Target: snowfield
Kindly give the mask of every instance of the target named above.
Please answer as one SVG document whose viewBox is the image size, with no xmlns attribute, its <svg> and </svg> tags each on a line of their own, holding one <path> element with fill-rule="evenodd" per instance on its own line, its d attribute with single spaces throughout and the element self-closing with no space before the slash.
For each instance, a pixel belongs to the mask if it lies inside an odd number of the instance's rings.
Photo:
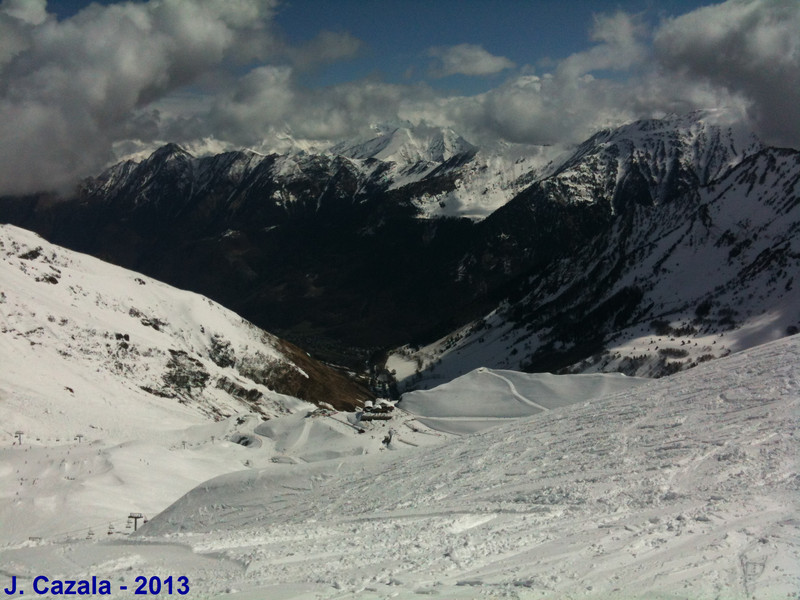
<svg viewBox="0 0 800 600">
<path fill-rule="evenodd" d="M 470 373 L 428 391 L 414 391 L 404 394 L 398 406 L 417 416 L 418 421 L 435 430 L 457 434 L 473 433 L 487 429 L 508 420 L 531 415 L 576 403 L 598 398 L 652 381 L 646 378 L 628 377 L 619 373 L 605 374 L 555 375 L 547 373 L 530 374 L 513 371 L 478 368 Z"/>
<path fill-rule="evenodd" d="M 111 580 L 115 598 L 129 596 L 118 587 L 133 584 L 137 576 L 188 577 L 192 598 L 268 599 L 489 598 L 797 598 L 800 581 L 800 537 L 797 423 L 800 398 L 800 336 L 793 336 L 698 366 L 692 370 L 571 405 L 520 418 L 476 434 L 455 437 L 423 432 L 411 418 L 399 431 L 436 440 L 437 445 L 395 453 L 396 439 L 379 451 L 307 464 L 278 463 L 227 473 L 199 485 L 154 518 L 134 536 L 101 535 L 8 542 L 0 551 L 0 572 L 28 591 L 35 575 L 78 578 L 93 575 Z M 3 447 L 3 520 L 15 504 L 13 476 L 32 460 L 33 446 Z M 262 441 L 284 448 L 313 443 L 313 431 L 294 437 L 277 427 Z M 499 397 L 505 384 L 509 403 L 520 403 L 512 388 L 488 372 L 473 381 Z M 150 463 L 141 484 L 170 468 L 168 459 Z M 113 482 L 95 482 L 94 500 L 99 501 Z M 86 474 L 76 471 L 73 485 L 82 485 Z M 502 373 L 526 399 L 517 379 Z M 210 457 L 217 448 L 208 443 L 202 454 Z"/>
<path fill-rule="evenodd" d="M 0 234 L 0 544 L 18 544 L 33 538 L 62 540 L 77 536 L 126 534 L 125 517 L 132 511 L 152 516 L 204 480 L 220 474 L 270 462 L 276 451 L 267 443 L 258 453 L 245 445 L 263 419 L 297 414 L 300 419 L 317 407 L 268 387 L 270 373 L 306 375 L 281 352 L 279 340 L 206 298 L 48 243 L 29 231 L 2 224 Z M 338 451 L 333 444 L 329 455 L 356 453 L 352 442 Z M 356 436 L 351 426 L 329 420 L 329 425 Z M 300 446 L 283 451 L 291 457 L 304 453 Z M 382 441 L 369 438 L 376 449 Z"/>
<path fill-rule="evenodd" d="M 4 224 L 0 228 L 0 355 L 4 366 L 0 387 L 5 402 L 19 406 L 4 419 L 3 430 L 9 437 L 18 429 L 43 443 L 72 440 L 79 433 L 88 441 L 99 436 L 119 440 L 159 437 L 162 431 L 248 411 L 271 417 L 311 405 L 262 385 L 267 377 L 248 377 L 254 372 L 281 369 L 305 375 L 280 352 L 277 339 L 201 295 L 177 289 L 147 277 L 49 243 L 29 231 Z M 119 397 L 129 399 L 126 410 L 119 410 Z"/>
</svg>

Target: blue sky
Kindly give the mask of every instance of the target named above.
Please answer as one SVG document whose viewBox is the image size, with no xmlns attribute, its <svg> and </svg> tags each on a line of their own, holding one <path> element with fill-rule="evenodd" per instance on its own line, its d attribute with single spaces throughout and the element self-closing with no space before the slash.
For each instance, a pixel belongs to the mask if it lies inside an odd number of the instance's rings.
<svg viewBox="0 0 800 600">
<path fill-rule="evenodd" d="M 479 45 L 492 55 L 506 57 L 518 66 L 544 67 L 590 46 L 589 32 L 597 15 L 624 11 L 635 15 L 652 28 L 662 19 L 683 14 L 709 3 L 697 0 L 403 0 L 289 0 L 277 6 L 273 22 L 278 31 L 289 43 L 297 45 L 310 41 L 321 31 L 346 32 L 364 43 L 355 56 L 302 75 L 301 80 L 309 86 L 326 86 L 364 78 L 378 78 L 387 82 L 402 83 L 425 81 L 437 88 L 467 94 L 483 92 L 497 85 L 508 73 L 476 77 L 457 74 L 439 78 L 429 77 L 431 58 L 427 53 L 429 48 L 465 44 Z M 50 0 L 47 8 L 61 19 L 71 17 L 91 3 L 87 0 Z M 102 0 L 99 4 L 115 4 L 114 0 Z"/>
<path fill-rule="evenodd" d="M 478 146 L 497 141 L 529 145 L 578 143 L 598 130 L 638 119 L 702 109 L 723 109 L 772 144 L 800 147 L 800 2 L 796 0 L 403 0 L 154 0 L 89 2 L 77 0 L 0 0 L 0 195 L 68 185 L 131 152 L 144 152 L 169 140 L 203 152 L 244 146 L 267 152 L 291 141 L 320 148 L 343 139 L 369 136 L 373 124 L 402 121 L 423 127 L 450 127 Z"/>
<path fill-rule="evenodd" d="M 334 82 L 338 77 L 379 75 L 391 81 L 403 81 L 410 67 L 414 69 L 411 80 L 426 79 L 426 69 L 430 59 L 426 54 L 428 47 L 479 44 L 491 54 L 507 57 L 517 65 L 536 65 L 542 61 L 557 60 L 584 49 L 589 45 L 588 34 L 595 15 L 623 10 L 640 14 L 646 21 L 655 22 L 660 15 L 680 14 L 701 5 L 697 0 L 649 1 L 587 0 L 545 1 L 501 0 L 408 0 L 400 2 L 353 0 L 326 1 L 322 0 L 294 0 L 277 12 L 276 22 L 291 40 L 298 42 L 313 36 L 315 31 L 326 29 L 349 32 L 366 43 L 363 53 L 338 71 L 335 76 L 320 76 L 323 81 Z M 463 77 L 438 83 L 467 91 L 490 88 L 491 83 Z"/>
</svg>

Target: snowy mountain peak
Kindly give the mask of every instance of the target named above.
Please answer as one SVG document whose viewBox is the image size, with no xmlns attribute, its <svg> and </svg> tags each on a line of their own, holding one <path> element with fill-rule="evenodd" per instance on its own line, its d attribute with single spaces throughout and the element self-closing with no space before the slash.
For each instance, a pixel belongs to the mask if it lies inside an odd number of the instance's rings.
<svg viewBox="0 0 800 600">
<path fill-rule="evenodd" d="M 409 166 L 420 162 L 441 163 L 457 155 L 474 152 L 478 149 L 450 128 L 437 128 L 407 124 L 399 126 L 378 125 L 373 127 L 377 134 L 375 137 L 338 144 L 329 149 L 330 153 L 361 160 L 376 159 L 386 162 L 393 162 L 401 166 Z"/>
<path fill-rule="evenodd" d="M 546 189 L 572 203 L 606 201 L 618 212 L 621 208 L 618 201 L 620 194 L 637 197 L 639 203 L 661 203 L 682 195 L 717 178 L 764 147 L 755 135 L 738 121 L 733 121 L 728 113 L 716 111 L 698 111 L 687 115 L 670 115 L 663 118 L 636 121 L 613 130 L 601 131 L 579 146 L 572 155 L 555 168 L 551 177 L 541 183 Z"/>
<path fill-rule="evenodd" d="M 703 184 L 721 175 L 724 171 L 740 162 L 747 156 L 753 155 L 763 148 L 762 141 L 740 120 L 734 119 L 730 113 L 722 110 L 702 110 L 683 115 L 669 115 L 663 118 L 637 121 L 617 129 L 609 139 L 609 143 L 623 146 L 630 152 L 644 153 L 645 158 L 662 159 L 672 157 L 682 161 L 689 168 L 694 169 Z"/>
<path fill-rule="evenodd" d="M 154 151 L 147 160 L 154 163 L 165 162 L 176 160 L 182 160 L 184 161 L 191 160 L 195 157 L 177 143 L 167 143 Z"/>
</svg>

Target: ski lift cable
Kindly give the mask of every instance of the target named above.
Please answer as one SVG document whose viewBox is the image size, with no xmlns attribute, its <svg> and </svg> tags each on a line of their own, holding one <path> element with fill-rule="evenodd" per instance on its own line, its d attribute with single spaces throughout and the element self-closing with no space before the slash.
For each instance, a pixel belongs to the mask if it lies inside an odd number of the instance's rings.
<svg viewBox="0 0 800 600">
<path fill-rule="evenodd" d="M 125 519 L 113 521 L 109 521 L 107 518 L 95 524 L 78 529 L 74 529 L 55 533 L 45 536 L 36 536 L 44 539 L 57 540 L 71 536 L 86 533 L 93 530 L 99 530 L 112 525 L 115 527 L 123 528 L 123 524 L 125 523 Z"/>
<path fill-rule="evenodd" d="M 73 529 L 55 533 L 49 537 L 59 537 L 67 535 L 81 533 L 86 532 L 92 529 L 97 529 L 107 525 L 111 522 L 106 519 L 96 524 L 76 529 Z"/>
</svg>

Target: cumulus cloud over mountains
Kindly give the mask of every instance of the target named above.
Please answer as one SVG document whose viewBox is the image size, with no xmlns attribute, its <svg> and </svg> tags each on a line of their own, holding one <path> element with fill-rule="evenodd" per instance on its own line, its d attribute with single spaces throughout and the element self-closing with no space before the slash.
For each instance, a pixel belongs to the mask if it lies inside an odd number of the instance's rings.
<svg viewBox="0 0 800 600">
<path fill-rule="evenodd" d="M 794 0 L 731 0 L 664 21 L 652 29 L 625 12 L 596 16 L 589 47 L 547 68 L 519 64 L 471 43 L 429 49 L 431 83 L 389 83 L 377 77 L 317 88 L 302 85 L 300 73 L 358 55 L 364 44 L 348 32 L 320 32 L 316 38 L 299 45 L 288 44 L 275 25 L 276 0 L 154 0 L 90 6 L 69 19 L 60 20 L 48 13 L 45 0 L 3 0 L 0 6 L 0 193 L 23 193 L 68 187 L 80 177 L 95 173 L 115 157 L 115 150 L 169 141 L 191 144 L 203 139 L 231 145 L 268 146 L 271 139 L 283 134 L 324 143 L 363 132 L 372 122 L 400 119 L 452 127 L 476 144 L 497 139 L 536 144 L 580 140 L 598 128 L 661 113 L 724 105 L 749 119 L 769 143 L 800 146 L 800 4 Z M 481 76 L 505 73 L 506 81 L 486 93 L 469 96 L 440 91 L 432 84 L 447 75 Z"/>
<path fill-rule="evenodd" d="M 743 96 L 746 100 L 749 112 L 764 136 L 782 144 L 797 146 L 800 138 L 800 4 L 795 0 L 731 0 L 723 5 L 704 8 L 668 21 L 655 34 L 654 45 L 657 59 L 665 69 L 711 84 Z"/>
<path fill-rule="evenodd" d="M 65 185 L 77 174 L 84 175 L 110 159 L 111 142 L 130 135 L 136 111 L 214 71 L 224 60 L 263 60 L 269 56 L 274 41 L 269 31 L 272 3 L 264 0 L 206 1 L 165 0 L 160 2 L 115 4 L 107 7 L 92 5 L 69 20 L 58 22 L 53 16 L 40 14 L 45 2 L 32 3 L 23 11 L 21 2 L 5 0 L 0 7 L 0 28 L 11 35 L 0 37 L 2 68 L 0 90 L 0 179 L 6 192 L 32 191 L 43 186 Z"/>
<path fill-rule="evenodd" d="M 473 76 L 480 76 L 494 74 L 515 66 L 513 62 L 504 57 L 492 55 L 479 45 L 469 44 L 460 44 L 452 47 L 434 47 L 429 49 L 428 54 L 437 61 L 431 68 L 431 75 L 438 78 L 456 74 L 461 74 Z"/>
</svg>

